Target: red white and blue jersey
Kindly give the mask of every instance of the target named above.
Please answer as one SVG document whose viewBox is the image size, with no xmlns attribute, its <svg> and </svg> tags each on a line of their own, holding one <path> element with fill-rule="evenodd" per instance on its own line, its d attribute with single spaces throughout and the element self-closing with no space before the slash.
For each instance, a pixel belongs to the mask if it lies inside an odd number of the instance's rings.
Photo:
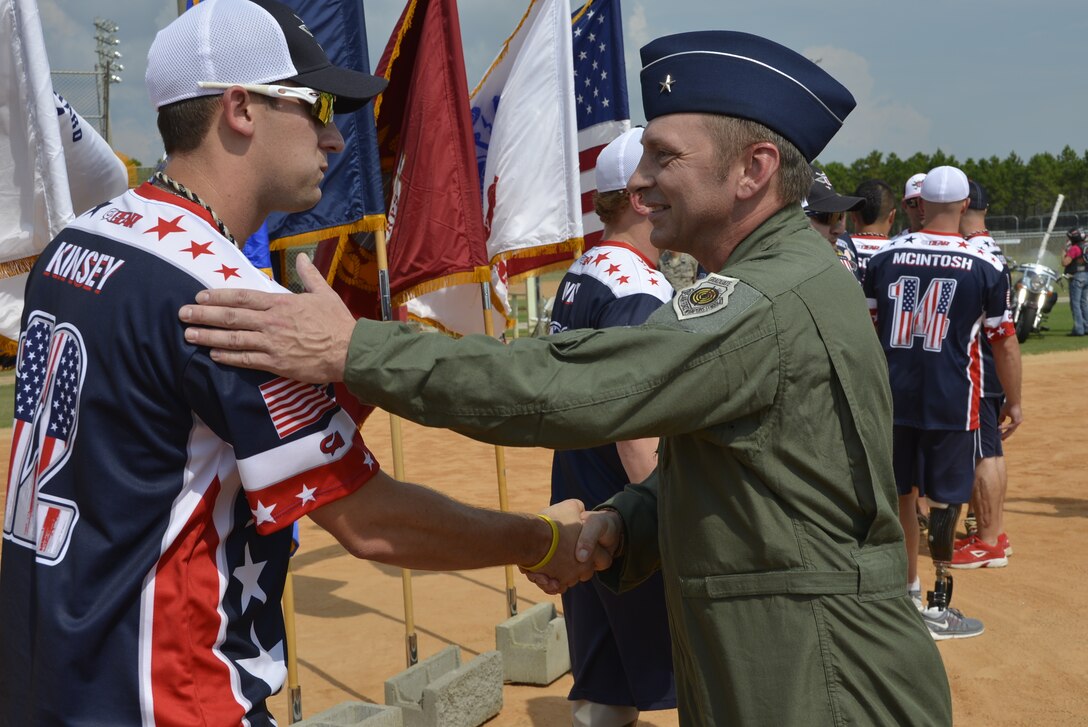
<svg viewBox="0 0 1088 727">
<path fill-rule="evenodd" d="M 980 338 L 983 364 L 982 373 L 982 397 L 987 398 L 1004 398 L 1004 391 L 997 376 L 992 347 L 984 334 Z M 1005 256 L 987 229 L 969 234 L 965 238 L 968 242 L 976 246 L 981 250 L 996 257 L 1003 264 L 1003 272 L 1007 279 L 1011 277 Z"/>
<path fill-rule="evenodd" d="M 379 468 L 329 389 L 215 364 L 206 350 L 186 343 L 176 311 L 204 288 L 240 287 L 285 292 L 248 263 L 239 250 L 219 233 L 202 207 L 146 184 L 82 214 L 49 244 L 29 275 L 17 363 L 15 416 L 6 495 L 0 575 L 0 725 L 274 725 L 263 703 L 285 680 L 285 634 L 280 605 L 294 521 L 313 509 L 359 489 Z"/>
<path fill-rule="evenodd" d="M 673 290 L 663 274 L 659 272 L 653 262 L 632 246 L 620 241 L 606 240 L 587 250 L 568 270 L 560 284 L 553 306 L 549 332 L 554 333 L 577 328 L 603 328 L 617 326 L 637 325 L 645 321 L 652 312 L 671 299 Z"/>
<path fill-rule="evenodd" d="M 857 256 L 858 264 L 861 271 L 861 277 L 863 280 L 868 265 L 869 259 L 886 244 L 890 239 L 883 235 L 864 233 L 854 233 L 852 236 Z"/>
<path fill-rule="evenodd" d="M 607 240 L 586 251 L 568 270 L 560 284 L 552 310 L 551 333 L 574 329 L 639 325 L 672 297 L 672 287 L 651 261 L 633 247 L 623 242 Z M 622 490 L 629 481 L 613 443 L 589 449 L 558 451 L 553 456 L 552 485 L 552 503 L 572 498 L 581 499 L 590 509 Z"/>
<path fill-rule="evenodd" d="M 978 407 L 983 384 L 979 333 L 992 340 L 1015 334 L 1009 309 L 1009 283 L 1001 261 L 958 236 L 922 230 L 887 243 L 870 258 L 863 287 L 888 361 L 896 425 L 933 430 L 973 430 L 978 428 Z"/>
</svg>

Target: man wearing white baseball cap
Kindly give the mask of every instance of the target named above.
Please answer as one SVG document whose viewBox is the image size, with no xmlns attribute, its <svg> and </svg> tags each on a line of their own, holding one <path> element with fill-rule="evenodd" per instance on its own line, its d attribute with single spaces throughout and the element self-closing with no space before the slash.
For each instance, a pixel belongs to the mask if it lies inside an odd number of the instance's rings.
<svg viewBox="0 0 1088 727">
<path fill-rule="evenodd" d="M 978 322 L 983 320 L 983 331 L 992 345 L 998 378 L 1008 397 L 1000 413 L 1002 439 L 1011 435 L 1022 420 L 1020 401 L 1020 355 L 1008 305 L 1009 282 L 1001 260 L 966 241 L 959 233 L 959 222 L 968 205 L 969 187 L 966 175 L 956 167 L 940 166 L 927 173 L 919 190 L 926 228 L 888 243 L 871 257 L 863 287 L 886 354 L 893 398 L 893 460 L 901 520 L 906 538 L 909 586 L 934 639 L 966 638 L 982 634 L 983 624 L 950 607 L 953 583 L 948 570 L 954 554 L 955 531 L 961 507 L 971 499 L 978 448 L 981 364 Z M 936 569 L 936 584 L 923 608 L 918 570 L 918 531 L 913 521 L 919 490 L 929 503 L 929 547 Z"/>
<path fill-rule="evenodd" d="M 430 570 L 519 563 L 529 571 L 574 560 L 582 504 L 573 500 L 541 517 L 471 508 L 432 490 L 391 479 L 381 468 L 328 388 L 217 364 L 205 349 L 185 342 L 173 313 L 203 288 L 256 288 L 280 298 L 291 297 L 248 262 L 238 247 L 272 210 L 299 211 L 316 204 L 329 155 L 344 148 L 331 114 L 360 108 L 385 86 L 384 80 L 333 65 L 298 17 L 276 0 L 205 0 L 160 31 L 149 51 L 147 85 L 170 162 L 152 181 L 88 210 L 46 246 L 28 280 L 16 377 L 18 396 L 0 571 L 0 725 L 64 726 L 275 725 L 265 701 L 284 684 L 286 639 L 281 603 L 294 523 L 306 515 L 335 536 L 354 556 Z"/>
<path fill-rule="evenodd" d="M 570 694 L 573 724 L 577 727 L 626 725 L 635 723 L 641 711 L 675 708 L 676 702 L 667 614 L 661 574 L 656 573 L 636 588 L 620 596 L 608 590 L 596 579 L 575 585 L 562 595 L 574 681 Z M 627 185 L 642 156 L 642 128 L 632 128 L 604 147 L 597 160 L 595 210 L 604 225 L 603 240 L 588 250 L 571 266 L 562 280 L 552 314 L 550 333 L 573 329 L 639 325 L 672 296 L 672 287 L 655 265 L 657 251 L 650 241 L 652 226 L 638 190 L 628 193 Z M 628 483 L 646 480 L 657 464 L 657 436 L 585 449 L 555 451 L 553 458 L 552 503 L 575 497 L 592 509 L 622 491 Z"/>
<path fill-rule="evenodd" d="M 911 176 L 904 185 L 904 195 L 902 201 L 904 211 L 908 221 L 908 226 L 892 239 L 896 239 L 921 230 L 923 226 L 923 220 L 921 206 L 921 187 L 926 175 L 925 173 L 918 173 Z"/>
</svg>

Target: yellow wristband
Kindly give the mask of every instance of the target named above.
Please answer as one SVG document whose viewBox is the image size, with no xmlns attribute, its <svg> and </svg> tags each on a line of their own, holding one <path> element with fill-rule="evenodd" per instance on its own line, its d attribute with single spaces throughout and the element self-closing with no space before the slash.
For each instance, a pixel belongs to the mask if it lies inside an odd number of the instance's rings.
<svg viewBox="0 0 1088 727">
<path fill-rule="evenodd" d="M 552 540 L 549 548 L 543 559 L 534 565 L 525 569 L 530 572 L 535 572 L 545 567 L 552 559 L 558 548 L 560 536 L 559 527 L 557 523 L 547 515 L 541 514 L 536 515 L 550 525 L 552 533 Z"/>
</svg>

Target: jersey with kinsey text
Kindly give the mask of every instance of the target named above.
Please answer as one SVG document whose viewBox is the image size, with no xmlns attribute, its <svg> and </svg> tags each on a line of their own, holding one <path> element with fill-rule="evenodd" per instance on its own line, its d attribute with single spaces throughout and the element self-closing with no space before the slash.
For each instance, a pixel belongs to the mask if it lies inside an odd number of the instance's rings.
<svg viewBox="0 0 1088 727">
<path fill-rule="evenodd" d="M 863 287 L 888 361 L 896 424 L 931 430 L 973 430 L 978 428 L 978 411 L 982 385 L 980 331 L 991 340 L 1015 334 L 1009 310 L 1009 285 L 1001 261 L 958 236 L 924 231 L 890 241 L 870 258 Z"/>
<path fill-rule="evenodd" d="M 216 365 L 205 350 L 185 342 L 177 311 L 204 288 L 250 288 L 286 292 L 250 265 L 200 206 L 147 184 L 81 214 L 46 247 L 29 276 L 17 362 L 15 415 L 3 531 L 3 557 L 0 572 L 0 725 L 53 725 L 271 725 L 264 699 L 281 688 L 285 678 L 285 633 L 280 605 L 294 521 L 313 509 L 356 491 L 379 467 L 327 387 L 298 383 L 269 374 Z"/>
</svg>

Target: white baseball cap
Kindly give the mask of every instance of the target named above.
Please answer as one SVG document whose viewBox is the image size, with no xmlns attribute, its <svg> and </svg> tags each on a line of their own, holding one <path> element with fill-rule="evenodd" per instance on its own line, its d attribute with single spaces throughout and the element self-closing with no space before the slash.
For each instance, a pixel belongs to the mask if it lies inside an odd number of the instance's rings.
<svg viewBox="0 0 1088 727">
<path fill-rule="evenodd" d="M 623 133 L 608 144 L 599 154 L 596 165 L 595 174 L 598 193 L 612 192 L 625 189 L 641 158 L 643 150 L 641 142 L 643 131 L 642 127 L 635 127 Z"/>
<path fill-rule="evenodd" d="M 287 80 L 336 96 L 335 113 L 356 111 L 385 88 L 386 80 L 360 71 L 333 65 L 304 22 L 286 5 L 276 0 L 204 0 L 182 14 L 157 34 L 149 50 L 145 80 L 151 102 L 157 108 L 183 100 L 222 93 L 222 89 L 209 89 L 198 86 L 200 81 L 236 84 L 266 84 Z"/>
<path fill-rule="evenodd" d="M 917 173 L 910 177 L 905 183 L 903 201 L 921 196 L 921 187 L 926 175 L 925 173 Z"/>
<path fill-rule="evenodd" d="M 969 198 L 970 191 L 968 179 L 965 173 L 956 167 L 948 166 L 941 166 L 933 169 L 928 172 L 921 186 L 920 194 L 924 201 L 935 203 L 946 203 L 959 202 Z"/>
</svg>

